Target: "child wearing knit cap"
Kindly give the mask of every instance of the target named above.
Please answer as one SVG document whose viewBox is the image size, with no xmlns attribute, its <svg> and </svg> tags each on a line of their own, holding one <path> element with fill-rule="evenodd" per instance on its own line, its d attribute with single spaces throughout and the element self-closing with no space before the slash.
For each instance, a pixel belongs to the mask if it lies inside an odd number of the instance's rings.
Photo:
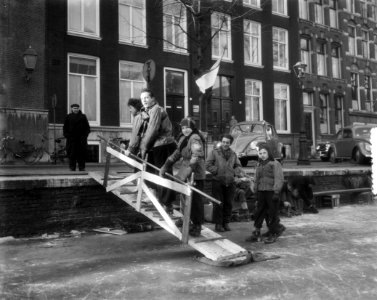
<svg viewBox="0 0 377 300">
<path fill-rule="evenodd" d="M 181 160 L 180 168 L 179 168 L 177 176 L 180 180 L 185 181 L 190 177 L 193 172 L 194 176 L 194 180 L 193 184 L 198 190 L 203 190 L 205 177 L 204 156 L 204 138 L 195 126 L 195 122 L 189 118 L 184 118 L 181 122 L 181 133 L 178 139 L 178 144 L 177 148 L 167 159 L 161 169 L 160 174 L 162 176 L 172 168 L 173 164 L 179 160 Z M 190 235 L 196 237 L 200 236 L 201 232 L 201 226 L 204 220 L 204 205 L 202 201 L 201 195 L 194 191 L 192 195 L 191 213 L 190 217 L 193 224 L 189 232 Z M 172 203 L 166 203 L 167 210 L 168 212 L 172 211 Z"/>
<path fill-rule="evenodd" d="M 280 200 L 280 193 L 283 186 L 284 178 L 281 164 L 273 158 L 271 151 L 266 143 L 258 144 L 258 154 L 259 158 L 255 175 L 255 192 L 257 199 L 257 206 L 255 214 L 255 220 L 254 225 L 255 229 L 250 237 L 246 239 L 246 241 L 255 242 L 261 240 L 261 230 L 264 219 L 267 221 L 268 232 L 262 236 L 266 236 L 265 243 L 274 243 L 278 237 L 285 230 L 284 226 L 280 224 L 279 212 Z"/>
</svg>

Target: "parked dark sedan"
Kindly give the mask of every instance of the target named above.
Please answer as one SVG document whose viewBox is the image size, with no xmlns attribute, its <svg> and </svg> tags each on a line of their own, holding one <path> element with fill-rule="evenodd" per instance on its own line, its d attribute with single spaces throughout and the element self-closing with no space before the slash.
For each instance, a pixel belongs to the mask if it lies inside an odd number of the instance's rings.
<svg viewBox="0 0 377 300">
<path fill-rule="evenodd" d="M 270 123 L 263 121 L 247 121 L 238 123 L 231 127 L 230 134 L 234 137 L 234 141 L 230 147 L 235 151 L 241 162 L 242 166 L 247 166 L 249 160 L 258 160 L 258 149 L 257 147 L 258 143 L 264 142 L 268 144 L 272 152 L 274 157 L 280 161 L 282 158 L 282 153 L 283 145 L 279 142 L 277 133 L 274 128 Z"/>
<path fill-rule="evenodd" d="M 329 160 L 333 163 L 343 159 L 353 159 L 357 163 L 361 164 L 365 162 L 370 161 L 371 157 L 371 143 L 370 139 L 371 129 L 377 126 L 377 125 L 354 125 L 345 127 L 339 130 L 334 140 L 324 143 L 318 145 L 317 150 L 320 156 L 323 161 Z"/>
</svg>

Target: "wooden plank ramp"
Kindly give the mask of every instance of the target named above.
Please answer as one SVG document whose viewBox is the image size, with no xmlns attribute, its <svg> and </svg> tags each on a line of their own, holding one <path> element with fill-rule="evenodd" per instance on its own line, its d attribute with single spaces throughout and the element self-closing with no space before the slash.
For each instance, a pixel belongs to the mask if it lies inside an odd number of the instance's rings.
<svg viewBox="0 0 377 300">
<path fill-rule="evenodd" d="M 155 223 L 182 241 L 182 232 L 175 224 L 175 220 L 182 218 L 183 216 L 179 211 L 174 210 L 173 215 L 168 215 L 163 208 L 145 186 L 145 183 L 139 181 L 135 182 L 136 175 L 129 174 L 128 178 L 119 174 L 109 172 L 107 180 L 108 187 L 106 189 L 147 217 Z M 202 225 L 201 235 L 197 237 L 188 236 L 187 244 L 204 255 L 207 258 L 214 262 L 233 261 L 235 262 L 247 258 L 249 254 L 248 251 L 217 233 Z M 89 175 L 100 184 L 104 185 L 104 172 L 89 172 Z M 151 174 L 145 174 L 145 178 L 153 178 Z M 140 202 L 140 207 L 138 207 L 138 197 L 141 197 Z M 159 182 L 168 180 L 160 178 Z M 142 188 L 144 189 L 142 192 L 138 193 Z M 122 180 L 122 184 L 118 183 Z"/>
</svg>

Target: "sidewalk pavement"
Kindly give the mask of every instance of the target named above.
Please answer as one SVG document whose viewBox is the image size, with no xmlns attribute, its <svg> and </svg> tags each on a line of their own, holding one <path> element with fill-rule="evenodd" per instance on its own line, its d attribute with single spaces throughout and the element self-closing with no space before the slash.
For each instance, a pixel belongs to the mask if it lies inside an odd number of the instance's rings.
<svg viewBox="0 0 377 300">
<path fill-rule="evenodd" d="M 86 175 L 91 171 L 105 171 L 105 163 L 86 163 L 86 171 L 70 171 L 67 164 L 59 163 L 55 165 L 51 163 L 41 163 L 30 165 L 20 164 L 0 165 L 0 181 L 1 177 L 18 176 L 51 176 L 55 175 L 76 176 L 82 176 Z M 353 163 L 347 162 L 332 164 L 328 162 L 322 162 L 319 160 L 312 160 L 310 165 L 297 165 L 297 160 L 288 160 L 283 162 L 283 170 L 288 172 L 303 171 L 310 171 L 308 172 L 324 170 L 341 170 L 345 169 L 358 171 L 359 170 L 366 171 L 371 170 L 371 165 L 358 165 Z M 132 169 L 122 162 L 112 162 L 110 169 L 119 172 L 132 172 Z M 253 173 L 255 168 L 255 162 L 249 162 L 248 166 L 244 168 L 247 173 Z M 177 169 L 178 164 L 174 165 Z"/>
<path fill-rule="evenodd" d="M 288 228 L 275 244 L 248 243 L 243 240 L 252 232 L 252 222 L 231 223 L 232 231 L 224 233 L 227 238 L 253 252 L 260 252 L 266 255 L 277 255 L 281 258 L 230 268 L 215 267 L 201 263 L 194 259 L 198 253 L 162 230 L 118 236 L 91 232 L 74 233 L 70 236 L 50 237 L 46 236 L 30 239 L 18 239 L 6 238 L 0 239 L 0 299 L 9 299 L 161 299 L 166 300 L 185 299 L 248 299 L 377 299 L 377 236 L 377 205 L 355 205 L 329 209 L 321 209 L 319 214 L 307 214 L 292 218 L 283 218 L 282 223 Z"/>
</svg>

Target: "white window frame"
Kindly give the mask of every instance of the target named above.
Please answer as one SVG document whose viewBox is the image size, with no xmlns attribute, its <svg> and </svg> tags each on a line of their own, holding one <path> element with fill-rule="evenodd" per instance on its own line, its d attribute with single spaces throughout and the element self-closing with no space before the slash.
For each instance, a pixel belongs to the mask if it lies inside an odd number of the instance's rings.
<svg viewBox="0 0 377 300">
<path fill-rule="evenodd" d="M 334 109 L 336 118 L 335 118 L 334 122 L 335 128 L 335 132 L 338 132 L 343 126 L 344 128 L 344 96 L 339 96 L 335 94 L 334 97 Z M 340 111 L 341 119 L 341 124 L 337 124 L 335 123 L 337 116 L 338 111 Z M 340 103 L 341 105 L 340 109 L 341 110 L 337 109 L 337 106 L 336 99 L 338 98 L 340 99 Z"/>
<path fill-rule="evenodd" d="M 357 99 L 352 99 L 352 90 L 351 92 L 352 110 L 361 110 L 361 106 L 360 93 L 359 73 L 352 71 L 351 72 L 350 76 L 351 80 L 351 90 L 353 85 L 352 75 L 354 74 L 356 78 L 355 84 L 356 88 L 356 95 Z M 356 106 L 357 104 L 357 108 Z"/>
<path fill-rule="evenodd" d="M 139 0 L 143 2 L 142 8 L 135 6 L 137 5 L 132 5 L 133 3 L 128 4 L 129 1 L 124 2 L 124 0 L 118 0 L 119 13 L 118 17 L 119 21 L 118 23 L 119 29 L 119 42 L 124 43 L 131 44 L 137 46 L 146 46 L 146 5 L 145 0 Z M 141 11 L 141 16 L 139 16 L 142 20 L 142 28 L 138 28 L 143 34 L 141 42 L 135 37 L 132 28 L 137 27 L 134 24 L 134 18 L 138 18 L 139 11 Z M 128 37 L 123 35 L 121 35 L 121 25 L 128 22 L 129 26 L 129 31 Z M 128 18 L 120 14 L 121 7 L 129 7 L 129 14 Z M 123 21 L 122 18 L 126 18 L 126 21 Z"/>
<path fill-rule="evenodd" d="M 309 20 L 309 1 L 311 0 L 299 0 L 299 16 L 300 18 L 305 20 Z"/>
<path fill-rule="evenodd" d="M 96 12 L 94 17 L 95 19 L 95 31 L 94 33 L 88 32 L 86 32 L 84 27 L 85 23 L 84 16 L 85 16 L 85 12 L 83 7 L 84 5 L 85 0 L 67 0 L 67 33 L 70 35 L 82 36 L 88 38 L 98 39 L 100 38 L 99 27 L 100 23 L 99 6 L 99 0 L 91 0 L 95 2 L 95 6 Z M 80 29 L 77 29 L 71 28 L 70 15 L 70 8 L 73 2 L 78 3 L 76 2 L 80 2 L 81 13 L 80 20 Z M 89 17 L 93 17 L 92 13 Z"/>
<path fill-rule="evenodd" d="M 369 33 L 368 29 L 363 28 L 361 31 L 361 46 L 362 56 L 365 58 L 370 58 L 369 49 Z"/>
<path fill-rule="evenodd" d="M 341 78 L 342 74 L 341 69 L 341 65 L 340 50 L 340 46 L 336 45 L 332 45 L 331 48 L 331 54 L 332 72 L 332 77 L 335 78 Z M 333 49 L 336 49 L 337 53 L 337 57 L 334 57 L 333 54 Z"/>
<path fill-rule="evenodd" d="M 325 97 L 326 105 L 326 115 L 325 113 L 326 119 L 326 124 L 327 132 L 325 132 L 324 133 L 322 124 L 325 124 L 321 122 L 321 117 L 320 120 L 320 124 L 319 122 L 320 129 L 320 133 L 323 134 L 330 134 L 331 132 L 330 125 L 329 115 L 330 116 L 329 110 L 330 112 L 329 105 L 329 96 L 328 94 L 324 94 L 320 93 L 319 98 L 321 99 L 321 96 L 323 96 Z M 321 100 L 320 101 L 320 112 L 322 115 L 322 109 Z"/>
<path fill-rule="evenodd" d="M 355 0 L 347 0 L 347 9 L 350 13 L 354 14 L 355 12 Z"/>
<path fill-rule="evenodd" d="M 163 2 L 163 39 L 164 37 L 163 45 L 164 51 L 170 51 L 180 53 L 187 53 L 187 12 L 184 6 L 177 1 L 173 1 L 169 0 Z M 184 13 L 181 15 L 175 15 L 173 11 L 174 11 L 174 6 L 180 6 L 180 12 Z M 169 27 L 172 33 L 171 36 L 172 40 L 168 41 L 167 33 Z M 178 44 L 181 38 L 183 42 L 182 46 Z M 167 21 L 169 17 L 173 21 Z M 176 37 L 178 40 L 177 42 Z"/>
<path fill-rule="evenodd" d="M 255 7 L 260 8 L 260 0 L 243 0 L 243 5 L 246 6 Z"/>
<path fill-rule="evenodd" d="M 348 53 L 349 55 L 356 56 L 357 50 L 356 33 L 356 27 L 352 25 L 348 24 Z M 352 27 L 352 35 L 350 35 L 350 30 Z"/>
<path fill-rule="evenodd" d="M 258 120 L 263 120 L 263 82 L 259 80 L 251 79 L 245 79 L 245 117 L 246 121 L 252 121 L 253 119 L 254 113 L 254 105 L 253 98 L 258 98 L 258 103 L 259 113 Z M 255 83 L 259 85 L 260 93 L 260 95 L 259 95 L 255 93 L 254 94 L 253 83 Z M 247 84 L 248 81 L 251 85 L 252 86 L 252 90 L 251 94 L 247 94 L 246 88 Z M 246 106 L 247 102 L 250 102 L 250 106 L 251 110 L 249 114 L 247 114 L 246 110 Z"/>
<path fill-rule="evenodd" d="M 278 27 L 273 27 L 273 42 L 272 40 L 273 46 L 273 53 L 276 46 L 278 50 L 277 53 L 277 61 L 278 65 L 275 65 L 275 61 L 273 61 L 273 68 L 277 70 L 288 70 L 289 64 L 289 53 L 288 34 L 288 30 Z M 274 32 L 277 31 L 277 35 L 280 36 L 280 31 L 285 32 L 285 41 L 275 40 L 274 39 Z M 280 59 L 280 46 L 284 46 L 285 53 L 285 57 L 284 58 L 285 62 L 281 62 Z"/>
<path fill-rule="evenodd" d="M 319 24 L 324 25 L 324 15 L 323 4 L 323 0 L 315 0 L 314 3 L 315 21 L 315 23 Z"/>
<path fill-rule="evenodd" d="M 290 119 L 291 121 L 290 108 L 290 89 L 289 85 L 281 83 L 274 83 L 274 92 L 277 85 L 279 85 L 281 90 L 281 87 L 283 87 L 283 86 L 287 88 L 287 98 L 285 99 L 276 97 L 275 92 L 274 95 L 274 110 L 275 108 L 275 102 L 278 101 L 279 101 L 279 107 L 281 107 L 281 103 L 282 101 L 286 101 L 286 106 L 287 114 L 286 119 L 287 125 L 287 129 L 285 130 L 280 129 L 281 125 L 278 126 L 277 123 L 280 120 L 276 120 L 276 112 L 274 113 L 275 127 L 276 131 L 279 133 L 290 133 L 291 131 L 291 126 Z"/>
<path fill-rule="evenodd" d="M 367 18 L 368 15 L 367 10 L 368 12 L 367 5 L 367 4 L 365 0 L 359 0 L 360 10 L 361 17 L 366 18 Z"/>
<path fill-rule="evenodd" d="M 333 2 L 333 6 L 329 6 L 329 11 L 330 27 L 334 28 L 338 28 L 339 24 L 338 23 L 338 9 L 337 4 L 338 6 L 338 1 L 336 0 L 332 0 Z"/>
<path fill-rule="evenodd" d="M 308 73 L 312 73 L 312 62 L 311 58 L 312 50 L 312 45 L 311 47 L 312 42 L 310 38 L 303 36 L 301 37 L 300 38 L 300 45 L 301 61 L 307 65 L 306 72 Z M 301 46 L 301 40 L 305 40 L 308 45 L 308 49 L 303 49 Z"/>
<path fill-rule="evenodd" d="M 279 15 L 288 16 L 287 5 L 287 0 L 273 0 L 271 1 L 272 7 L 272 13 L 275 14 Z"/>
<path fill-rule="evenodd" d="M 70 91 L 69 76 L 72 75 L 77 76 L 81 76 L 81 87 L 84 87 L 81 91 L 81 96 L 79 105 L 82 112 L 85 113 L 85 90 L 85 86 L 83 82 L 85 77 L 85 75 L 77 73 L 70 73 L 70 57 L 88 59 L 96 61 L 96 76 L 92 76 L 86 75 L 87 76 L 96 78 L 96 98 L 95 102 L 96 106 L 96 120 L 88 120 L 90 125 L 95 126 L 101 125 L 100 124 L 100 68 L 100 59 L 97 57 L 85 55 L 74 53 L 68 53 L 67 56 L 67 99 L 68 97 L 67 106 L 67 111 L 70 112 L 70 98 L 69 100 Z"/>
<path fill-rule="evenodd" d="M 98 162 L 101 163 L 102 161 L 102 149 L 101 145 L 102 146 L 100 141 L 93 141 L 89 140 L 87 141 L 88 145 L 93 145 L 98 146 Z"/>
<path fill-rule="evenodd" d="M 131 93 L 130 97 L 133 98 L 138 98 L 141 96 L 138 94 L 134 94 L 135 90 L 134 85 L 136 83 L 142 83 L 146 88 L 146 83 L 144 79 L 140 80 L 134 80 L 125 78 L 121 78 L 121 68 L 122 64 L 126 65 L 127 64 L 131 64 L 140 65 L 142 70 L 142 68 L 143 64 L 138 62 L 121 60 L 120 62 L 119 60 L 119 108 L 121 112 L 121 105 L 122 101 L 125 101 L 126 107 L 129 99 L 121 99 L 121 82 L 130 82 L 131 84 Z M 123 122 L 121 120 L 121 114 L 119 114 L 119 119 L 120 127 L 132 127 L 133 120 L 133 116 L 131 115 L 130 121 L 129 123 Z M 129 110 L 128 113 L 130 113 Z"/>
<path fill-rule="evenodd" d="M 255 57 L 251 54 L 253 53 L 252 49 L 256 49 L 257 50 L 256 61 L 252 61 L 254 60 L 252 59 L 248 61 L 246 59 L 246 55 L 244 55 L 245 59 L 245 64 L 247 64 L 261 66 L 262 61 L 261 52 L 261 23 L 245 19 L 244 22 L 244 43 L 247 38 L 248 38 L 250 42 L 249 45 L 249 49 L 246 50 L 248 50 L 250 54 L 250 58 Z M 253 35 L 251 31 L 251 27 L 252 25 L 256 25 L 258 27 L 258 31 L 257 35 Z M 249 23 L 250 32 L 246 32 L 247 23 Z M 257 42 L 257 46 L 253 48 L 254 42 L 255 41 Z M 244 52 L 245 50 L 246 52 L 245 46 L 244 44 Z"/>
<path fill-rule="evenodd" d="M 327 48 L 327 44 L 323 42 L 319 41 L 317 41 L 316 49 L 317 65 L 317 75 L 322 76 L 328 76 L 327 63 L 327 54 L 326 52 Z M 323 50 L 323 54 L 322 52 L 318 52 L 318 47 Z"/>
<path fill-rule="evenodd" d="M 212 58 L 215 59 L 219 58 L 223 55 L 223 60 L 232 60 L 232 54 L 231 31 L 231 18 L 229 15 L 216 12 L 213 12 L 211 16 L 211 33 L 213 37 L 211 44 L 212 44 Z M 219 18 L 217 19 L 225 18 L 226 20 L 228 30 L 224 30 L 221 25 L 221 27 L 214 25 L 213 18 Z M 219 41 L 218 50 L 219 53 L 215 53 L 214 41 Z M 224 41 L 225 38 L 225 43 Z"/>
<path fill-rule="evenodd" d="M 166 100 L 167 96 L 166 85 L 166 75 L 167 71 L 173 71 L 180 72 L 184 73 L 184 114 L 185 116 L 189 115 L 188 106 L 188 74 L 187 70 L 174 68 L 166 67 L 164 67 L 163 72 L 163 76 L 164 80 L 163 85 L 164 83 L 164 107 L 166 107 Z"/>
<path fill-rule="evenodd" d="M 364 102 L 365 110 L 367 111 L 374 112 L 373 105 L 373 84 L 372 77 L 369 73 L 368 75 L 364 75 L 364 85 L 365 97 Z M 369 110 L 367 107 L 367 103 L 371 104 L 370 105 Z M 368 90 L 366 84 L 370 85 Z M 368 78 L 369 80 L 366 79 Z M 369 90 L 369 95 L 368 93 Z"/>
</svg>

